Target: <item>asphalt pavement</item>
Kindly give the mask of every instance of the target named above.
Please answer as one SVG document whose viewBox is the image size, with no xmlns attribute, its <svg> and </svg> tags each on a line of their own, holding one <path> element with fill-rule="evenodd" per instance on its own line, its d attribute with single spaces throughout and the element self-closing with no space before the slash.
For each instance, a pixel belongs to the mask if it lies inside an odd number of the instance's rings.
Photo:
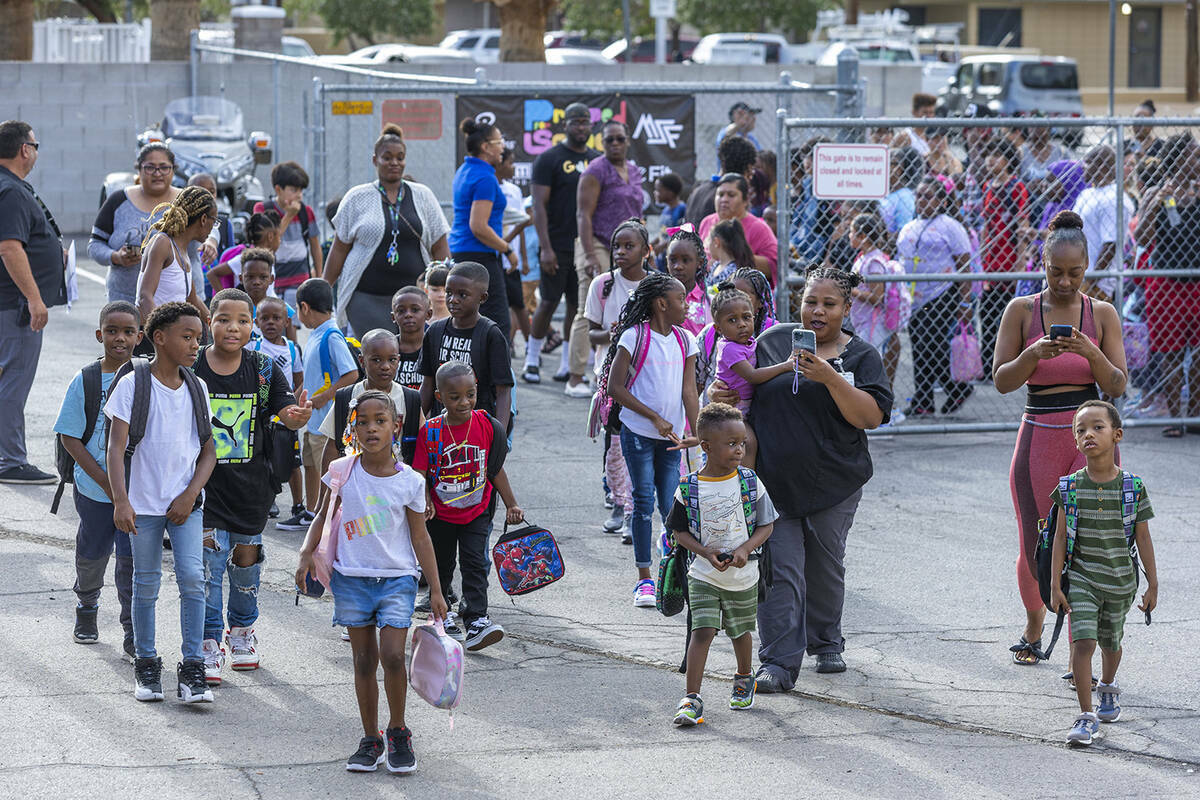
<svg viewBox="0 0 1200 800">
<path fill-rule="evenodd" d="M 1008 650 L 1024 623 L 1015 583 L 1016 529 L 1006 482 L 1014 434 L 876 438 L 870 443 L 876 466 L 850 536 L 847 555 L 846 674 L 818 676 L 807 663 L 793 693 L 759 697 L 754 709 L 737 713 L 726 708 L 734 657 L 726 638 L 715 640 L 705 684 L 706 724 L 694 730 L 675 730 L 669 718 L 682 692 L 683 619 L 632 607 L 632 550 L 601 531 L 600 446 L 583 436 L 586 402 L 563 398 L 560 385 L 518 386 L 520 412 L 508 474 L 527 517 L 553 530 L 563 551 L 567 576 L 555 585 L 512 602 L 491 583 L 492 616 L 509 631 L 502 643 L 468 657 L 463 703 L 451 719 L 410 693 L 409 712 L 419 770 L 411 777 L 348 774 L 342 766 L 360 736 L 348 648 L 330 625 L 330 601 L 294 601 L 290 583 L 301 535 L 267 529 L 259 635 L 264 664 L 257 672 L 228 673 L 211 706 L 185 707 L 173 700 L 173 675 L 164 674 L 167 702 L 147 705 L 132 700 L 132 668 L 121 659 L 115 592 L 106 585 L 100 617 L 101 643 L 88 647 L 72 643 L 74 510 L 66 501 L 58 518 L 47 514 L 54 487 L 0 487 L 0 597 L 5 646 L 0 653 L 0 797 L 72 798 L 135 792 L 171 798 L 217 794 L 239 797 L 547 797 L 586 789 L 607 796 L 726 794 L 742 797 L 1071 796 L 1101 785 L 1109 797 L 1200 796 L 1200 681 L 1194 664 L 1200 627 L 1200 538 L 1192 513 L 1200 436 L 1166 441 L 1153 429 L 1132 429 L 1122 447 L 1126 464 L 1144 477 L 1158 514 L 1151 526 L 1160 564 L 1160 606 L 1148 628 L 1129 617 L 1120 677 L 1124 714 L 1100 743 L 1081 753 L 1060 744 L 1077 710 L 1065 683 L 1066 647 L 1037 668 L 1013 666 Z M 75 309 L 52 311 L 36 385 L 25 412 L 32 461 L 53 467 L 51 427 L 70 375 L 100 351 L 92 335 L 104 288 L 84 277 Z M 178 655 L 177 602 L 169 569 L 160 596 L 158 646 L 171 666 Z"/>
</svg>

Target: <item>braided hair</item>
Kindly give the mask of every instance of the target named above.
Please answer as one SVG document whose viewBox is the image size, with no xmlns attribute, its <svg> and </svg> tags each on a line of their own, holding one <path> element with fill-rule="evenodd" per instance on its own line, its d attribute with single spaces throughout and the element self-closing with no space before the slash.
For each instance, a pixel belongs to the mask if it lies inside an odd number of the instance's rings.
<svg viewBox="0 0 1200 800">
<path fill-rule="evenodd" d="M 143 247 L 157 231 L 172 237 L 177 236 L 208 213 L 216 211 L 216 199 L 206 190 L 197 186 L 190 186 L 183 189 L 173 202 L 159 204 L 152 212 L 152 217 L 162 209 L 162 216 L 150 226 L 147 236 L 143 243 Z"/>
<path fill-rule="evenodd" d="M 706 280 L 708 269 L 707 255 L 703 241 L 696 232 L 689 227 L 676 230 L 670 237 L 668 245 L 668 254 L 671 246 L 677 242 L 691 243 L 696 253 L 697 265 L 695 282 L 703 288 L 706 284 Z M 703 295 L 707 299 L 707 292 Z"/>
<path fill-rule="evenodd" d="M 617 236 L 624 230 L 634 230 L 641 238 L 646 249 L 647 254 L 643 261 L 644 270 L 650 258 L 651 249 L 649 242 L 649 234 L 647 229 L 639 218 L 630 218 L 620 223 L 615 229 L 610 239 L 609 250 L 609 277 L 602 291 L 602 298 L 607 299 L 611 292 L 615 283 L 613 274 L 616 270 L 616 264 L 613 255 Z"/>
<path fill-rule="evenodd" d="M 357 432 L 356 428 L 358 407 L 363 403 L 372 400 L 381 402 L 390 414 L 394 423 L 399 417 L 396 406 L 389 394 L 378 390 L 369 389 L 350 401 L 346 425 L 342 435 L 342 442 L 346 450 L 347 455 L 358 455 L 362 453 L 362 449 L 357 437 Z M 399 442 L 394 436 L 391 447 L 392 455 L 397 464 L 401 462 L 400 447 Z"/>
<path fill-rule="evenodd" d="M 625 304 L 619 316 L 610 329 L 610 344 L 599 377 L 600 391 L 607 391 L 609 373 L 618 348 L 619 339 L 624 332 L 636 326 L 650 321 L 653 315 L 653 302 L 675 288 L 682 286 L 674 277 L 652 270 L 638 285 Z"/>
<path fill-rule="evenodd" d="M 744 292 L 736 288 L 732 281 L 724 281 L 717 285 L 717 293 L 711 302 L 711 309 L 714 322 L 727 305 L 736 302 L 745 302 L 753 307 L 752 298 Z M 756 316 L 756 330 L 759 323 Z"/>
<path fill-rule="evenodd" d="M 749 283 L 754 290 L 760 305 L 758 312 L 755 318 L 755 336 L 762 334 L 764 322 L 768 319 L 775 319 L 775 311 L 774 294 L 767 278 L 761 271 L 752 267 L 741 267 L 733 272 L 729 278 L 730 282 L 741 280 Z"/>
<path fill-rule="evenodd" d="M 823 280 L 830 280 L 837 285 L 846 303 L 851 302 L 852 290 L 863 282 L 863 276 L 859 273 L 826 267 L 814 266 L 805 273 L 805 284 L 806 288 L 816 282 Z"/>
</svg>

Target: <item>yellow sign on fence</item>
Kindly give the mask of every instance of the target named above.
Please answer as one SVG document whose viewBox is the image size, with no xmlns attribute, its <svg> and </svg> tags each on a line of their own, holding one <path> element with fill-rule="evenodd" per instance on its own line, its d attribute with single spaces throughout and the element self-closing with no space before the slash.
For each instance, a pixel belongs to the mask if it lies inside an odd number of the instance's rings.
<svg viewBox="0 0 1200 800">
<path fill-rule="evenodd" d="M 373 114 L 373 101 L 368 100 L 366 101 L 332 101 L 332 114 L 337 115 L 369 115 Z"/>
</svg>

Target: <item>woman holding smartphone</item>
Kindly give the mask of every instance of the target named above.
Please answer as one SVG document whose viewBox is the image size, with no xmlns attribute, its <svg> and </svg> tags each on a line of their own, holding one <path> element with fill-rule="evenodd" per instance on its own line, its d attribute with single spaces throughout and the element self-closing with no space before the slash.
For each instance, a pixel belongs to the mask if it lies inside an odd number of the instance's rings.
<svg viewBox="0 0 1200 800">
<path fill-rule="evenodd" d="M 808 272 L 802 301 L 801 324 L 778 324 L 763 332 L 755 344 L 758 364 L 780 363 L 798 352 L 798 368 L 757 386 L 748 419 L 759 441 L 757 471 L 781 515 L 765 548 L 762 571 L 770 576 L 771 590 L 758 610 L 760 668 L 756 677 L 759 693 L 787 692 L 795 685 L 805 651 L 817 658 L 817 672 L 829 673 L 845 671 L 841 625 L 844 596 L 844 557 L 846 542 L 862 492 L 873 471 L 865 433 L 890 416 L 893 397 L 880 354 L 869 343 L 842 329 L 860 274 L 819 267 Z M 735 404 L 739 398 L 718 380 L 709 390 L 711 400 Z"/>
<path fill-rule="evenodd" d="M 1072 421 L 1079 404 L 1098 397 L 1101 391 L 1114 399 L 1124 393 L 1128 375 L 1119 316 L 1111 304 L 1090 298 L 1081 289 L 1088 263 L 1087 244 L 1081 217 L 1070 211 L 1061 211 L 1051 220 L 1043 251 L 1047 290 L 1032 296 L 1017 297 L 1008 303 L 1000 323 L 994 355 L 993 385 L 1003 394 L 1026 386 L 1029 391 L 1010 469 L 1010 486 L 1019 529 L 1019 551 L 1016 564 L 1018 586 L 1028 619 L 1020 640 L 1010 648 L 1015 664 L 1032 665 L 1045 658 L 1040 641 L 1046 609 L 1040 597 L 1035 560 L 1038 523 L 1050 510 L 1051 495 L 1060 477 L 1079 470 L 1086 461 L 1076 448 Z"/>
</svg>

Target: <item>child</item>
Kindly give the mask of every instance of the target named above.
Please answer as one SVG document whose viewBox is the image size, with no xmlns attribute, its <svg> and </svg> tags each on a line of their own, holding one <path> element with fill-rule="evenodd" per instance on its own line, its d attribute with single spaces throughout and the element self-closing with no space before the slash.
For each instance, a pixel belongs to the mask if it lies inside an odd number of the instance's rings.
<svg viewBox="0 0 1200 800">
<path fill-rule="evenodd" d="M 290 327 L 286 304 L 277 297 L 267 296 L 258 301 L 256 315 L 256 327 L 261 335 L 252 338 L 246 348 L 266 354 L 286 377 L 294 393 L 298 394 L 304 389 L 303 374 L 303 365 L 300 348 L 294 341 L 285 337 L 285 331 Z M 297 432 L 277 425 L 273 446 L 294 453 L 294 466 L 289 475 L 288 480 L 292 501 L 291 517 L 275 524 L 277 528 L 283 530 L 306 530 L 307 525 L 295 523 L 297 515 L 303 516 L 305 511 L 304 500 L 304 482 L 300 459 L 299 436 Z M 278 516 L 278 508 L 273 505 L 268 515 L 273 518 Z M 287 527 L 289 520 L 293 523 L 293 527 Z M 276 425 L 274 420 L 269 424 Z"/>
<path fill-rule="evenodd" d="M 432 313 L 432 309 L 428 296 L 416 286 L 403 287 L 394 294 L 392 300 L 392 319 L 399 332 L 396 338 L 399 355 L 399 364 L 394 378 L 400 384 L 419 391 L 422 380 L 420 365 L 423 341 Z"/>
<path fill-rule="evenodd" d="M 314 410 L 302 437 L 301 456 L 305 474 L 306 507 L 278 526 L 285 530 L 299 530 L 311 525 L 320 491 L 321 465 L 327 439 L 320 432 L 320 426 L 329 412 L 337 389 L 351 385 L 358 380 L 358 366 L 344 338 L 332 319 L 333 293 L 331 286 L 321 278 L 311 278 L 303 283 L 296 293 L 301 323 L 312 331 L 307 342 L 307 351 L 304 355 L 304 386 Z"/>
<path fill-rule="evenodd" d="M 272 253 L 272 268 L 274 264 L 274 255 L 279 247 L 281 232 L 278 215 L 273 211 L 252 215 L 246 227 L 247 244 L 236 245 L 223 252 L 218 263 L 207 271 L 208 282 L 214 293 L 224 288 L 235 288 L 241 280 L 241 274 L 245 260 L 243 253 L 249 249 L 259 248 Z"/>
<path fill-rule="evenodd" d="M 611 344 L 609 332 L 620 317 L 626 302 L 646 275 L 651 255 L 648 232 L 640 220 L 632 219 L 620 223 L 614 231 L 610 245 L 610 271 L 590 284 L 585 302 L 583 315 L 589 322 L 589 339 L 596 351 L 597 371 L 602 363 L 599 352 Z M 611 416 L 605 434 L 604 474 L 613 502 L 612 514 L 601 526 L 606 533 L 621 533 L 623 543 L 632 543 L 632 533 L 627 522 L 633 512 L 633 499 L 630 488 L 630 478 L 625 464 L 619 436 L 621 428 L 620 422 Z"/>
<path fill-rule="evenodd" d="M 352 412 L 350 455 L 337 463 L 347 467 L 348 479 L 331 502 L 325 499 L 302 547 L 294 581 L 302 587 L 313 570 L 313 555 L 328 517 L 340 506 L 342 529 L 330 533 L 338 538 L 330 585 L 334 600 L 333 626 L 348 626 L 353 658 L 356 695 L 364 734 L 357 751 L 346 762 L 347 771 L 372 772 L 385 760 L 389 773 L 412 773 L 416 767 L 410 732 L 405 723 L 406 682 L 405 651 L 417 587 L 418 565 L 432 587 L 432 614 L 444 619 L 448 611 L 438 580 L 439 570 L 424 519 L 427 508 L 423 480 L 397 457 L 400 422 L 389 396 L 372 390 L 360 395 Z M 378 727 L 378 668 L 381 660 L 390 715 L 384 739 Z M 325 482 L 332 485 L 331 474 L 325 474 Z"/>
<path fill-rule="evenodd" d="M 644 278 L 626 304 L 612 330 L 612 340 L 599 378 L 616 404 L 620 404 L 620 443 L 633 488 L 634 510 L 632 521 L 632 536 L 639 579 L 632 596 L 635 607 L 655 607 L 654 581 L 650 578 L 652 513 L 657 490 L 659 510 L 665 520 L 679 477 L 679 451 L 699 443 L 693 436 L 684 437 L 684 423 L 695 431 L 698 402 L 695 379 L 696 344 L 694 338 L 680 327 L 685 317 L 684 289 L 680 281 L 655 271 Z M 626 385 L 635 350 L 646 348 L 642 369 L 630 387 Z"/>
<path fill-rule="evenodd" d="M 711 403 L 698 414 L 697 431 L 706 458 L 705 467 L 682 480 L 666 522 L 679 545 L 696 555 L 688 571 L 688 594 L 691 624 L 686 659 L 686 694 L 678 706 L 673 720 L 675 725 L 690 726 L 703 722 L 703 703 L 699 694 L 709 648 L 719 629 L 724 628 L 734 646 L 737 665 L 729 706 L 736 711 L 753 707 L 756 682 L 752 672 L 752 634 L 755 629 L 759 575 L 755 553 L 769 537 L 778 514 L 765 488 L 750 470 L 741 466 L 749 431 L 739 410 L 722 403 Z M 688 497 L 693 490 L 698 497 Z"/>
<path fill-rule="evenodd" d="M 895 295 L 901 284 L 878 282 L 856 287 L 852 290 L 853 301 L 850 311 L 850 319 L 855 333 L 878 350 L 882 356 L 889 381 L 889 386 L 893 384 L 901 353 L 901 347 L 898 331 L 900 326 L 888 328 L 888 303 L 893 301 L 889 294 Z M 891 238 L 881 217 L 875 214 L 860 214 L 851 222 L 850 241 L 859 254 L 850 270 L 864 276 L 893 274 L 891 261 L 883 249 L 889 244 Z"/>
<path fill-rule="evenodd" d="M 438 402 L 446 412 L 423 425 L 418 435 L 413 468 L 425 478 L 431 505 L 427 513 L 429 532 L 437 557 L 438 577 L 425 572 L 433 597 L 440 590 L 449 594 L 457 555 L 462 577 L 462 596 L 458 615 L 466 626 L 464 634 L 453 615 L 447 617 L 446 630 L 471 651 L 479 651 L 503 639 L 504 629 L 487 617 L 488 541 L 494 510 L 493 487 L 505 503 L 507 524 L 516 524 L 523 519 L 503 467 L 507 451 L 504 426 L 494 416 L 476 408 L 476 379 L 470 367 L 461 361 L 447 361 L 436 372 Z"/>
<path fill-rule="evenodd" d="M 540 243 L 535 226 L 530 226 L 521 233 L 523 245 L 519 252 L 522 295 L 525 313 L 531 321 L 539 303 L 538 291 L 540 284 L 541 273 L 540 256 Z M 529 197 L 524 200 L 525 214 L 532 214 L 533 197 Z M 552 352 L 553 347 L 549 347 L 545 352 Z M 530 346 L 527 342 L 527 356 Z M 565 371 L 565 359 L 563 362 Z"/>
<path fill-rule="evenodd" d="M 191 244 L 206 242 L 217 219 L 217 206 L 214 197 L 203 188 L 195 186 L 185 188 L 168 204 L 161 204 L 159 208 L 165 207 L 160 218 L 150 225 L 150 230 L 143 244 L 142 268 L 137 279 L 137 304 L 144 319 L 155 307 L 166 302 L 181 301 L 188 302 L 196 308 L 207 326 L 208 309 L 201 300 L 193 278 L 193 271 L 188 251 Z"/>
<path fill-rule="evenodd" d="M 246 293 L 251 299 L 256 314 L 259 303 L 269 297 L 278 299 L 272 286 L 274 278 L 273 272 L 274 256 L 270 251 L 262 248 L 253 248 L 243 252 L 242 257 L 243 265 L 238 288 Z M 286 313 L 284 335 L 294 343 L 297 335 L 294 324 L 296 311 L 281 300 L 281 305 Z M 252 339 L 261 338 L 262 334 L 255 317 L 255 323 L 252 333 Z"/>
<path fill-rule="evenodd" d="M 766 276 L 756 268 L 742 268 L 732 271 L 730 281 L 734 287 L 749 296 L 754 316 L 754 337 L 759 336 L 766 330 L 775 324 L 774 313 L 774 295 Z M 715 325 L 709 324 L 697 336 L 698 351 L 697 360 L 697 387 L 701 402 L 707 402 L 705 395 L 708 388 L 716 376 L 716 349 L 720 338 Z"/>
<path fill-rule="evenodd" d="M 666 248 L 666 265 L 668 273 L 682 283 L 685 289 L 686 314 L 683 327 L 695 336 L 707 325 L 713 321 L 709 305 L 709 297 L 706 290 L 707 258 L 702 241 L 688 223 L 673 233 Z"/>
<path fill-rule="evenodd" d="M 151 380 L 145 435 L 126 468 L 126 452 L 133 415 L 136 375 L 126 373 L 115 381 L 104 408 L 110 430 L 106 455 L 115 526 L 132 536 L 133 574 L 132 616 L 135 648 L 135 700 L 162 701 L 161 662 L 155 650 L 155 605 L 161 580 L 164 532 L 170 537 L 175 573 L 180 594 L 183 661 L 177 665 L 177 695 L 184 703 L 213 702 L 206 680 L 201 646 L 205 603 L 202 534 L 201 493 L 215 465 L 215 448 L 207 421 L 211 417 L 206 386 L 190 372 L 200 345 L 202 326 L 199 312 L 190 304 L 172 301 L 157 307 L 145 321 L 145 335 L 153 343 L 155 354 L 145 379 Z"/>
<path fill-rule="evenodd" d="M 505 277 L 506 291 L 510 313 L 511 330 L 521 330 L 527 346 L 531 333 L 531 315 L 526 310 L 525 298 L 522 289 L 522 265 L 527 259 L 525 230 L 532 225 L 532 218 L 525 208 L 525 202 L 520 187 L 511 180 L 515 175 L 514 152 L 511 148 L 506 148 L 501 155 L 501 162 L 495 168 L 501 189 L 507 200 L 502 221 L 505 241 L 511 243 L 518 256 L 516 265 L 506 266 Z"/>
<path fill-rule="evenodd" d="M 447 266 L 446 262 L 432 262 L 424 274 L 424 284 L 423 289 L 429 298 L 432 310 L 431 321 L 435 322 L 450 316 L 446 303 L 446 285 L 449 272 L 453 265 Z"/>
<path fill-rule="evenodd" d="M 716 378 L 722 381 L 739 396 L 737 409 L 744 414 L 748 412 L 754 392 L 754 387 L 793 370 L 794 364 L 792 359 L 767 367 L 757 367 L 754 335 L 755 317 L 750 296 L 734 287 L 732 283 L 722 283 L 713 302 L 714 325 L 720 336 L 716 349 Z M 753 469 L 758 444 L 751 429 L 747 429 L 746 462 Z"/>
<path fill-rule="evenodd" d="M 671 236 L 670 229 L 676 228 L 682 224 L 686 214 L 687 206 L 681 199 L 683 187 L 682 180 L 673 173 L 665 173 L 655 180 L 654 185 L 655 200 L 663 207 L 660 216 L 661 233 L 652 243 L 659 271 L 668 271 L 666 252 Z"/>
<path fill-rule="evenodd" d="M 727 220 L 716 223 L 709 235 L 707 243 L 711 266 L 706 279 L 710 292 L 719 283 L 729 279 L 734 272 L 741 268 L 754 267 L 754 256 L 740 223 L 736 220 Z"/>
<path fill-rule="evenodd" d="M 226 289 L 216 293 L 211 302 L 213 344 L 202 349 L 193 369 L 209 389 L 216 462 L 204 494 L 203 532 L 206 609 L 202 647 L 207 684 L 220 685 L 225 656 L 222 638 L 229 650 L 233 670 L 257 670 L 260 660 L 254 628 L 259 613 L 257 600 L 263 559 L 262 535 L 275 494 L 269 483 L 268 453 L 263 432 L 274 415 L 291 431 L 303 427 L 313 411 L 303 391 L 295 398 L 290 387 L 291 374 L 277 368 L 271 357 L 245 349 L 250 340 L 254 307 L 250 297 L 240 290 Z M 223 586 L 226 570 L 229 575 L 228 632 L 223 619 Z"/>
<path fill-rule="evenodd" d="M 1066 564 L 1069 586 L 1066 596 L 1056 580 L 1051 587 L 1051 609 L 1071 614 L 1071 662 L 1081 711 L 1066 739 L 1068 744 L 1084 747 L 1100 736 L 1100 722 L 1117 722 L 1121 712 L 1116 674 L 1122 655 L 1123 622 L 1137 595 L 1137 564 L 1130 556 L 1130 533 L 1145 571 L 1147 584 L 1139 609 L 1149 616 L 1157 604 L 1158 583 L 1155 556 L 1147 522 L 1155 516 L 1141 478 L 1132 478 L 1134 495 L 1130 530 L 1123 523 L 1124 472 L 1115 464 L 1116 448 L 1124 435 L 1118 409 L 1103 400 L 1089 400 L 1080 405 L 1073 420 L 1076 448 L 1085 456 L 1088 466 L 1070 476 L 1076 493 L 1076 538 L 1068 561 L 1066 508 L 1070 502 L 1057 487 L 1052 494 L 1057 516 L 1051 576 L 1061 575 Z M 1098 642 L 1102 653 L 1102 678 L 1095 688 L 1100 704 L 1094 712 L 1092 701 L 1092 658 Z"/>
<path fill-rule="evenodd" d="M 508 343 L 499 327 L 489 319 L 479 314 L 479 307 L 488 295 L 489 276 L 486 268 L 475 262 L 461 262 L 451 269 L 445 283 L 450 316 L 444 320 L 438 320 L 429 326 L 423 343 L 421 368 L 422 380 L 421 391 L 423 411 L 430 417 L 441 410 L 435 395 L 435 378 L 438 368 L 447 361 L 456 360 L 471 366 L 477 381 L 477 407 L 498 419 L 505 430 L 509 430 L 511 419 L 511 394 L 514 381 L 509 355 Z"/>
<path fill-rule="evenodd" d="M 304 169 L 297 162 L 287 161 L 276 165 L 272 170 L 271 179 L 275 195 L 269 207 L 279 215 L 280 242 L 276 253 L 275 290 L 289 305 L 296 306 L 298 287 L 311 277 L 321 276 L 323 269 L 322 250 L 313 209 L 302 202 L 303 191 L 308 187 L 309 179 Z M 255 204 L 253 212 L 257 214 L 268 210 L 268 206 L 260 202 Z"/>
<path fill-rule="evenodd" d="M 76 373 L 65 394 L 54 429 L 74 461 L 74 502 L 79 518 L 75 555 L 77 607 L 73 638 L 77 643 L 90 644 L 98 642 L 98 601 L 110 555 L 116 554 L 114 577 L 120 608 L 120 621 L 124 631 L 123 651 L 132 663 L 135 657 L 131 611 L 133 560 L 129 536 L 115 527 L 111 495 L 105 464 L 106 418 L 101 410 L 117 370 L 131 359 L 134 348 L 141 339 L 139 313 L 131 303 L 119 301 L 107 304 L 101 311 L 95 339 L 103 345 L 104 356 Z M 99 405 L 89 438 L 83 439 L 87 429 L 85 390 L 85 370 L 98 372 Z"/>
</svg>

